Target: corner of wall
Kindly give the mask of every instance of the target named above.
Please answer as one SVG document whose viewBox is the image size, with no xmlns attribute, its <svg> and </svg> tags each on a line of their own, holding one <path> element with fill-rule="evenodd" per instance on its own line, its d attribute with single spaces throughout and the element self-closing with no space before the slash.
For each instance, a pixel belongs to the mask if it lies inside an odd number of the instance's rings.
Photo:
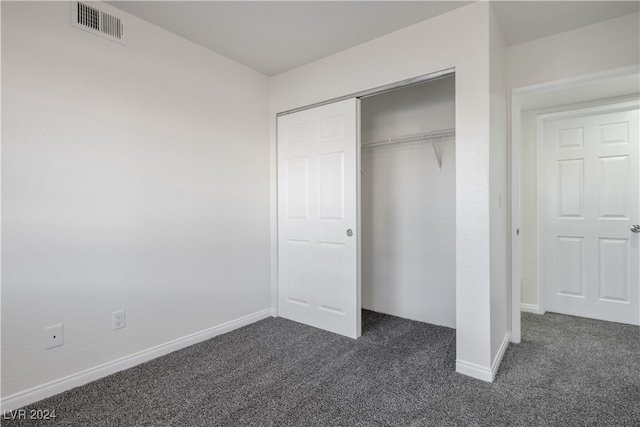
<svg viewBox="0 0 640 427">
<path fill-rule="evenodd" d="M 510 328 L 509 324 L 511 303 L 510 298 L 509 278 L 510 266 L 510 243 L 508 239 L 510 204 L 511 197 L 508 191 L 508 182 L 509 170 L 507 136 L 507 100 L 506 77 L 506 45 L 498 22 L 491 7 L 490 14 L 489 41 L 490 69 L 490 113 L 490 132 L 491 136 L 490 157 L 490 194 L 491 258 L 491 357 L 494 362 L 501 360 L 496 358 L 504 344 L 503 338 Z"/>
</svg>

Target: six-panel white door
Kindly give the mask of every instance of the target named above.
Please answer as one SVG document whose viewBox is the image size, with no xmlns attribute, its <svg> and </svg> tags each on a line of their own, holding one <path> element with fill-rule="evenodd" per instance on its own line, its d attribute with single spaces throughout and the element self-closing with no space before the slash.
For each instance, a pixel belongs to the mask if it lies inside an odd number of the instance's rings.
<svg viewBox="0 0 640 427">
<path fill-rule="evenodd" d="M 358 254 L 358 144 L 358 128 L 359 100 L 354 98 L 278 117 L 278 189 L 278 316 L 353 338 L 361 335 L 361 324 Z"/>
<path fill-rule="evenodd" d="M 632 225 L 640 223 L 639 135 L 638 131 L 639 113 L 636 104 L 632 106 L 620 106 L 607 112 L 588 110 L 568 118 L 547 117 L 543 122 L 544 132 L 544 167 L 545 171 L 543 240 L 544 280 L 546 310 L 560 313 L 631 324 L 640 324 L 639 272 L 640 268 L 639 235 L 631 231 Z"/>
</svg>

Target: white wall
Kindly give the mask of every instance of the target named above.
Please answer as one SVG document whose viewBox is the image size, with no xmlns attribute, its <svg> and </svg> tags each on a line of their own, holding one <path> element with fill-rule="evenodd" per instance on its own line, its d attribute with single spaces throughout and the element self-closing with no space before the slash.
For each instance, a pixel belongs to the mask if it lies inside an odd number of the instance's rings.
<svg viewBox="0 0 640 427">
<path fill-rule="evenodd" d="M 510 88 L 518 88 L 588 75 L 638 64 L 640 60 L 640 15 L 635 13 L 570 31 L 513 46 L 507 48 L 508 79 Z M 537 110 L 521 114 L 521 216 L 520 221 L 522 252 L 521 300 L 527 309 L 536 311 L 539 305 L 538 284 L 537 208 L 536 161 L 536 124 Z M 598 98 L 604 97 L 602 90 L 598 89 Z M 615 95 L 620 96 L 620 92 L 616 90 Z M 563 101 L 558 101 L 557 105 L 562 105 Z"/>
<path fill-rule="evenodd" d="M 508 87 L 516 88 L 609 70 L 639 63 L 640 55 L 639 43 L 640 23 L 640 14 L 634 13 L 592 25 L 508 47 L 507 52 Z"/>
<path fill-rule="evenodd" d="M 508 257 L 507 232 L 509 197 L 507 191 L 507 120 L 506 61 L 505 42 L 492 8 L 489 15 L 490 22 L 489 35 L 490 43 L 489 47 L 490 67 L 490 110 L 491 114 L 490 165 L 490 196 L 489 200 L 490 212 L 491 260 L 491 359 L 494 373 L 497 368 L 509 342 L 509 313 L 510 303 L 508 295 Z"/>
<path fill-rule="evenodd" d="M 275 179 L 275 115 L 280 112 L 414 77 L 454 67 L 456 71 L 456 294 L 457 371 L 488 380 L 492 378 L 490 307 L 490 172 L 489 3 L 478 2 L 363 44 L 288 72 L 272 77 L 270 84 L 272 183 L 272 248 L 275 248 L 275 206 L 276 202 Z M 272 250 L 272 290 L 276 293 L 275 250 Z"/>
<path fill-rule="evenodd" d="M 70 2 L 2 2 L 2 403 L 87 370 L 245 317 L 270 313 L 269 242 L 268 78 L 254 71 L 126 14 L 128 43 L 125 47 L 70 26 Z M 64 347 L 44 350 L 44 327 L 64 323 Z M 112 332 L 112 311 L 126 309 L 126 328 Z"/>
<path fill-rule="evenodd" d="M 455 291 L 456 287 L 455 242 L 455 137 L 434 140 L 442 157 L 442 170 L 438 170 L 438 165 L 431 142 L 427 141 L 371 147 L 362 149 L 362 196 L 361 200 L 362 226 L 362 306 L 371 310 L 429 323 L 455 328 Z M 361 133 L 362 142 L 455 127 L 455 79 L 450 77 L 366 98 L 361 101 Z"/>
</svg>

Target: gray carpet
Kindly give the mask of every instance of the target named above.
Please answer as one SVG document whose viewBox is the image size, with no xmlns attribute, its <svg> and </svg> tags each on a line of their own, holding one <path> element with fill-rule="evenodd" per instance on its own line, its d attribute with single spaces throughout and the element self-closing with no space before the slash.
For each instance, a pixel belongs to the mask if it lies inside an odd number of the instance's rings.
<svg viewBox="0 0 640 427">
<path fill-rule="evenodd" d="M 455 373 L 455 330 L 365 311 L 363 315 L 363 337 L 351 340 L 279 318 L 270 318 L 31 405 L 28 409 L 56 409 L 56 422 L 13 421 L 3 420 L 2 425 L 142 426 L 562 426 L 640 426 L 640 328 L 555 314 L 537 315 L 523 313 L 523 342 L 508 348 L 494 384 L 486 383 Z"/>
</svg>

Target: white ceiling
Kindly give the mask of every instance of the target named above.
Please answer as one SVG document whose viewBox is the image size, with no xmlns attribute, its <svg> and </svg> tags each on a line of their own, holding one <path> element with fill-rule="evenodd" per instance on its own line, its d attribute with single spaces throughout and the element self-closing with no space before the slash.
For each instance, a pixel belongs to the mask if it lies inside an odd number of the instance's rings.
<svg viewBox="0 0 640 427">
<path fill-rule="evenodd" d="M 448 0 L 444 1 L 106 1 L 111 5 L 183 37 L 267 75 L 274 75 L 297 67 L 471 3 L 467 1 Z M 640 2 L 636 1 L 494 1 L 494 8 L 508 46 L 613 18 L 638 11 Z"/>
</svg>

